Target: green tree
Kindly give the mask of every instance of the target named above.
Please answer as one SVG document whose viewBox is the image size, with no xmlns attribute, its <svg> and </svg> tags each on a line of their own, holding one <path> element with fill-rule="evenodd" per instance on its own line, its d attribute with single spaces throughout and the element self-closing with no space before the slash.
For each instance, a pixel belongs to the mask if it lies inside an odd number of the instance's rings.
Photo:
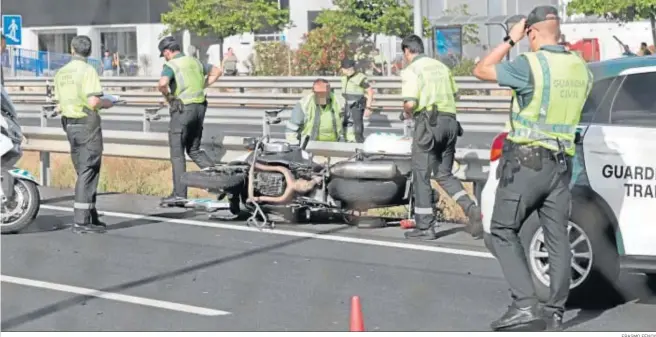
<svg viewBox="0 0 656 337">
<path fill-rule="evenodd" d="M 475 24 L 469 24 L 462 27 L 462 34 L 463 44 L 470 44 L 477 45 L 480 43 L 479 32 L 479 26 Z M 476 15 L 469 12 L 469 6 L 466 4 L 460 4 L 462 5 L 452 8 L 447 9 L 443 12 L 447 15 L 452 15 L 456 16 L 458 15 L 465 16 L 469 16 Z"/>
<path fill-rule="evenodd" d="M 333 0 L 333 3 L 339 8 L 336 10 L 324 11 L 317 17 L 316 22 L 324 26 L 331 27 L 335 32 L 344 36 L 357 36 L 367 39 L 374 38 L 378 34 L 393 36 L 405 36 L 413 33 L 413 10 L 409 3 L 405 0 Z M 429 21 L 423 17 L 425 30 L 425 34 L 428 34 Z"/>
<path fill-rule="evenodd" d="M 272 28 L 280 30 L 289 22 L 289 11 L 279 9 L 277 2 L 266 0 L 174 0 L 170 5 L 170 11 L 161 15 L 162 22 L 168 26 L 164 34 L 186 30 L 201 36 L 209 35 L 216 37 L 222 48 L 224 39 L 230 36 L 245 33 L 251 33 L 266 28 Z M 223 49 L 220 54 L 223 55 Z"/>
<path fill-rule="evenodd" d="M 656 0 L 572 0 L 567 6 L 567 10 L 569 14 L 579 14 L 603 16 L 603 17 L 621 22 L 628 22 L 636 20 L 647 19 L 651 20 L 651 28 L 654 44 L 656 44 Z"/>
</svg>

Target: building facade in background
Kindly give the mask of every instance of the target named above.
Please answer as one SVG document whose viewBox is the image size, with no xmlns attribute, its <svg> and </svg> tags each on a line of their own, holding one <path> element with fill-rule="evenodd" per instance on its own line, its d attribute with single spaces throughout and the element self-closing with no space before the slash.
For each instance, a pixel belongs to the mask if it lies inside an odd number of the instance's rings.
<svg viewBox="0 0 656 337">
<path fill-rule="evenodd" d="M 157 75 L 163 63 L 157 50 L 157 43 L 166 28 L 160 21 L 160 16 L 169 9 L 169 0 L 2 0 L 2 14 L 19 14 L 23 16 L 23 42 L 21 47 L 25 49 L 47 51 L 55 53 L 68 53 L 71 39 L 78 34 L 89 35 L 93 41 L 92 57 L 99 59 L 105 50 L 120 54 L 120 59 L 140 64 L 140 75 Z M 276 0 L 280 7 L 289 9 L 292 26 L 282 31 L 263 31 L 256 34 L 244 34 L 227 38 L 222 50 L 232 47 L 240 61 L 245 61 L 252 52 L 255 43 L 261 41 L 284 41 L 295 49 L 302 41 L 303 34 L 317 26 L 314 20 L 321 11 L 334 8 L 332 0 Z M 537 5 L 554 5 L 564 10 L 567 0 L 422 0 L 423 15 L 432 20 L 444 16 L 446 11 L 467 4 L 471 15 L 484 16 L 496 16 L 526 14 Z M 645 31 L 643 23 L 635 23 L 620 29 L 616 24 L 604 24 L 603 29 L 594 29 L 599 24 L 583 23 L 579 24 L 568 24 L 564 30 L 569 39 L 603 36 L 602 49 L 607 56 L 613 56 L 618 42 L 607 42 L 608 37 L 613 41 L 612 35 L 617 35 L 631 46 L 644 40 L 649 41 L 649 28 Z M 463 46 L 463 56 L 473 59 L 484 54 L 489 46 L 495 46 L 506 34 L 499 26 L 480 26 L 479 31 L 480 44 Z M 197 48 L 199 57 L 206 60 L 208 53 L 216 55 L 218 41 L 211 37 L 198 37 L 186 32 L 177 36 L 183 43 L 186 52 L 191 44 Z M 400 44 L 398 38 L 381 36 L 377 40 L 382 53 L 391 59 L 398 55 Z M 524 43 L 512 52 L 516 54 L 528 48 Z M 239 61 L 239 71 L 245 71 L 245 66 Z"/>
</svg>

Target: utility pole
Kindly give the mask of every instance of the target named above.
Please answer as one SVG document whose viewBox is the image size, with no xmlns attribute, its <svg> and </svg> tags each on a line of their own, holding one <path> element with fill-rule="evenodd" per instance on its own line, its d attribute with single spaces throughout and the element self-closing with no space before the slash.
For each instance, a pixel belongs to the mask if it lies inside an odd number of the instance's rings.
<svg viewBox="0 0 656 337">
<path fill-rule="evenodd" d="M 423 38 L 423 26 L 422 5 L 422 1 L 420 0 L 414 0 L 413 2 L 414 18 L 414 34 L 418 36 Z"/>
</svg>

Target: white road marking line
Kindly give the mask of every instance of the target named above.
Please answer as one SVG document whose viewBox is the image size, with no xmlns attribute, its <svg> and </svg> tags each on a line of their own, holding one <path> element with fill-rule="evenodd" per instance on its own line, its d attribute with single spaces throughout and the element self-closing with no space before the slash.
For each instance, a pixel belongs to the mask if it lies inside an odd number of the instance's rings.
<svg viewBox="0 0 656 337">
<path fill-rule="evenodd" d="M 205 316 L 216 316 L 229 315 L 230 312 L 188 305 L 172 302 L 163 301 L 115 293 L 101 291 L 99 290 L 72 286 L 61 284 L 35 280 L 4 275 L 0 275 L 0 281 L 8 283 L 63 292 L 71 293 L 122 302 L 163 309 Z"/>
<path fill-rule="evenodd" d="M 334 235 L 275 229 L 271 230 L 262 230 L 242 225 L 235 225 L 217 222 L 206 222 L 197 220 L 185 219 L 172 219 L 160 217 L 127 213 L 104 211 L 99 210 L 100 213 L 111 217 L 146 220 L 204 227 L 251 232 L 274 234 L 288 236 L 357 244 L 422 251 L 466 256 L 495 259 L 493 255 L 487 252 L 431 246 L 425 245 L 394 242 L 370 239 L 356 238 Z M 48 205 L 42 205 L 41 208 L 60 211 L 73 212 L 73 208 Z"/>
</svg>

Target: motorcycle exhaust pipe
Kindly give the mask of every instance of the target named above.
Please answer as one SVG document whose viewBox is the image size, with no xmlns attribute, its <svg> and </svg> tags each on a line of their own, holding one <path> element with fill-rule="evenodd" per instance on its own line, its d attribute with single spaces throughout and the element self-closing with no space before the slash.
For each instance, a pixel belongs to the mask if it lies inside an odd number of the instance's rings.
<svg viewBox="0 0 656 337">
<path fill-rule="evenodd" d="M 295 179 L 289 169 L 281 166 L 273 166 L 255 163 L 251 169 L 251 174 L 249 175 L 248 198 L 249 201 L 258 202 L 264 202 L 278 204 L 290 202 L 296 192 L 301 193 L 307 193 L 322 181 L 322 177 L 316 177 L 309 181 L 304 179 Z M 267 172 L 277 172 L 284 175 L 287 185 L 283 194 L 278 197 L 264 196 L 254 197 L 254 169 Z"/>
</svg>

